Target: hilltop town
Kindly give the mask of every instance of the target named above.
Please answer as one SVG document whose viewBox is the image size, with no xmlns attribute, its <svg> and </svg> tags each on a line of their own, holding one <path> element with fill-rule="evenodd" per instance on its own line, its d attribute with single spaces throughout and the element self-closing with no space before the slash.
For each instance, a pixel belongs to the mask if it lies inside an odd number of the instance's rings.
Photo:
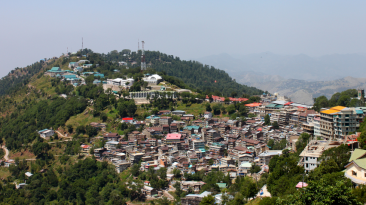
<svg viewBox="0 0 366 205">
<path fill-rule="evenodd" d="M 359 102 L 358 106 L 348 107 L 344 104 L 322 107 L 298 103 L 278 93 L 258 92 L 250 94 L 246 93 L 203 90 L 193 84 L 186 84 L 177 78 L 155 68 L 153 63 L 146 64 L 144 51 L 137 53 L 121 52 L 123 61 L 107 61 L 93 53 L 72 53 L 40 61 L 42 69 L 29 80 L 29 85 L 9 94 L 17 97 L 11 105 L 8 96 L 1 99 L 3 116 L 1 135 L 4 139 L 4 158 L 1 170 L 8 174 L 2 179 L 10 191 L 11 183 L 19 195 L 28 189 L 32 194 L 41 187 L 52 188 L 45 197 L 30 194 L 27 199 L 29 203 L 36 197 L 46 201 L 58 201 L 67 200 L 79 202 L 93 198 L 114 204 L 152 201 L 161 204 L 179 203 L 183 205 L 194 204 L 243 204 L 247 202 L 259 203 L 292 203 L 287 195 L 296 196 L 308 187 L 316 187 L 315 181 L 321 180 L 323 187 L 333 186 L 332 182 L 323 182 L 330 174 L 341 183 L 355 187 L 366 183 L 365 154 L 363 136 L 365 127 L 363 123 L 366 113 L 364 89 L 354 90 L 350 99 Z M 67 195 L 68 186 L 75 189 L 82 187 L 79 183 L 87 183 L 91 188 L 84 187 L 87 191 L 74 191 L 79 194 Z M 133 55 L 142 55 L 140 63 L 134 60 Z M 16 200 L 4 195 L 3 200 Z M 345 199 L 358 204 L 352 197 Z M 20 157 L 27 152 L 31 152 L 28 157 Z M 52 187 L 62 187 L 57 192 Z M 43 185 L 39 180 L 47 180 Z"/>
</svg>

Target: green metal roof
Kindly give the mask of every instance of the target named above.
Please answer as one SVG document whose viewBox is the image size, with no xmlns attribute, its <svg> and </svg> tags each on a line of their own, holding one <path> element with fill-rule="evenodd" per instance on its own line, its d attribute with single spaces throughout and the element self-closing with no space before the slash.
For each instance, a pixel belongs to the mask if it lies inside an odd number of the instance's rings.
<svg viewBox="0 0 366 205">
<path fill-rule="evenodd" d="M 276 104 L 270 104 L 265 107 L 271 108 L 276 106 Z"/>
<path fill-rule="evenodd" d="M 349 162 L 354 161 L 356 164 L 364 169 L 366 169 L 366 150 L 360 149 L 355 149 L 350 158 Z"/>
<path fill-rule="evenodd" d="M 226 188 L 227 187 L 226 183 L 216 183 L 219 187 L 220 188 Z"/>
</svg>

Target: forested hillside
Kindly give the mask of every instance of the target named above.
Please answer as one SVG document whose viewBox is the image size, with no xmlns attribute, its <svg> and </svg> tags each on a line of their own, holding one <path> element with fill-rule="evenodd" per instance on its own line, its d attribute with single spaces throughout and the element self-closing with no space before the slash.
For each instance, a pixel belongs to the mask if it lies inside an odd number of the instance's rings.
<svg viewBox="0 0 366 205">
<path fill-rule="evenodd" d="M 238 83 L 233 79 L 224 71 L 208 65 L 204 65 L 196 61 L 190 61 L 180 60 L 179 57 L 162 53 L 158 51 L 145 51 L 145 57 L 147 65 L 157 71 L 165 72 L 167 75 L 177 77 L 190 87 L 200 90 L 205 93 L 216 92 L 216 95 L 230 96 L 231 94 L 236 92 L 238 96 L 242 96 L 243 94 L 250 95 L 258 95 L 263 93 L 263 91 L 254 87 L 243 85 Z M 112 51 L 106 55 L 102 55 L 104 59 L 117 62 L 117 61 L 136 62 L 135 66 L 139 66 L 141 61 L 141 53 L 132 52 L 130 56 L 123 56 L 130 51 L 128 50 L 124 50 L 120 52 Z"/>
<path fill-rule="evenodd" d="M 333 107 L 336 106 L 355 107 L 362 107 L 366 104 L 360 100 L 357 99 L 357 95 L 358 93 L 356 89 L 350 89 L 342 92 L 338 92 L 332 95 L 332 97 L 328 100 L 326 96 L 321 96 L 314 99 L 314 109 L 319 112 L 321 108 Z"/>
<path fill-rule="evenodd" d="M 36 74 L 45 66 L 45 62 L 37 62 L 29 66 L 22 68 L 16 68 L 10 72 L 7 76 L 3 77 L 0 81 L 0 95 L 3 95 L 8 94 L 14 91 L 19 89 L 23 86 L 24 86 L 28 83 L 30 78 Z"/>
</svg>

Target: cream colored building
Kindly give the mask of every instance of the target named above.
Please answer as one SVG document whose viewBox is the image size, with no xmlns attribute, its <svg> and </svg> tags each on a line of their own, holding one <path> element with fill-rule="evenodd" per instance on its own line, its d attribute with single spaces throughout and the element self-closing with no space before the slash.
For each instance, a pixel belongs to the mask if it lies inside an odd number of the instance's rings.
<svg viewBox="0 0 366 205">
<path fill-rule="evenodd" d="M 363 184 L 366 184 L 366 150 L 360 149 L 355 149 L 351 156 L 349 161 L 350 163 L 345 166 L 346 170 L 345 173 L 345 177 L 349 178 L 356 186 Z"/>
</svg>

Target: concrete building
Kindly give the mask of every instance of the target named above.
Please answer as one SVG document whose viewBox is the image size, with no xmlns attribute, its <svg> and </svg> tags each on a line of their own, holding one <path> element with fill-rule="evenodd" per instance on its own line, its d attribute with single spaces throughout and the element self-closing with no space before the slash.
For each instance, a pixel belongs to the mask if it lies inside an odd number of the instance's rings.
<svg viewBox="0 0 366 205">
<path fill-rule="evenodd" d="M 319 159 L 324 151 L 331 148 L 340 146 L 342 143 L 339 141 L 312 140 L 308 144 L 304 149 L 299 156 L 301 157 L 299 163 L 299 165 L 304 167 L 304 169 L 308 172 L 313 170 L 319 166 L 321 162 L 320 163 Z"/>
<path fill-rule="evenodd" d="M 172 118 L 170 117 L 160 117 L 159 121 L 159 125 L 161 126 L 166 125 L 170 125 L 172 121 Z"/>
<path fill-rule="evenodd" d="M 44 129 L 40 131 L 37 132 L 39 133 L 41 138 L 48 140 L 50 139 L 50 137 L 54 135 L 54 131 L 49 129 Z"/>
<path fill-rule="evenodd" d="M 258 165 L 269 165 L 269 162 L 273 156 L 279 156 L 281 155 L 283 150 L 268 150 L 262 153 L 257 157 L 259 157 L 259 161 Z"/>
<path fill-rule="evenodd" d="M 321 137 L 320 124 L 320 117 L 314 117 L 313 121 L 314 127 L 314 135 L 317 139 L 317 137 Z"/>
<path fill-rule="evenodd" d="M 177 96 L 175 91 L 141 91 L 139 92 L 129 92 L 130 96 L 130 98 L 145 98 L 145 99 L 149 97 L 149 98 L 153 99 L 155 96 L 159 98 L 160 97 L 164 95 L 165 95 L 166 98 L 170 98 L 170 95 L 174 100 Z"/>
<path fill-rule="evenodd" d="M 205 196 L 211 195 L 211 192 L 205 191 L 201 194 L 189 194 L 185 196 L 187 197 L 182 198 L 181 201 L 181 205 L 199 205 L 202 200 Z"/>
<path fill-rule="evenodd" d="M 207 119 L 211 119 L 212 117 L 212 113 L 210 112 L 205 112 L 204 114 L 204 118 Z"/>
<path fill-rule="evenodd" d="M 356 132 L 360 125 L 363 119 L 363 110 L 354 108 L 349 108 L 341 106 L 337 106 L 329 109 L 325 109 L 320 112 L 320 128 L 321 136 L 325 139 L 331 139 L 335 137 L 339 138 L 343 138 L 351 132 Z"/>
<path fill-rule="evenodd" d="M 142 79 L 142 80 L 146 82 L 150 85 L 156 85 L 163 81 L 163 79 L 160 75 L 156 74 L 152 74 L 154 75 L 147 76 Z"/>
<path fill-rule="evenodd" d="M 108 150 L 114 150 L 118 147 L 116 146 L 120 143 L 117 141 L 109 141 L 105 143 L 105 148 Z"/>
</svg>

